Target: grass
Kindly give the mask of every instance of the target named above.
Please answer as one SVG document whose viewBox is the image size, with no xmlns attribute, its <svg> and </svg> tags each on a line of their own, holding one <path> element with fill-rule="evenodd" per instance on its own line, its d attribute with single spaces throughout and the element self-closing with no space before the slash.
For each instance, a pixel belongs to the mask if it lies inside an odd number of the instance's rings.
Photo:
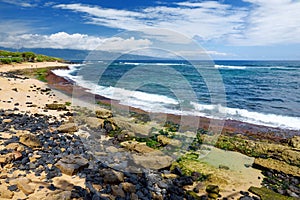
<svg viewBox="0 0 300 200">
<path fill-rule="evenodd" d="M 36 71 L 36 75 L 37 79 L 43 82 L 47 82 L 46 77 L 48 74 L 48 69 L 44 68 L 40 68 L 42 69 L 39 69 Z"/>
</svg>

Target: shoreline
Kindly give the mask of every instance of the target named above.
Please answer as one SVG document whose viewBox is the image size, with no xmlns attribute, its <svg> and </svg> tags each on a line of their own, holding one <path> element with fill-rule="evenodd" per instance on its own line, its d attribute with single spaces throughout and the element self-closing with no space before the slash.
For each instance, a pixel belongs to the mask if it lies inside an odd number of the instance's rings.
<svg viewBox="0 0 300 200">
<path fill-rule="evenodd" d="M 241 134 L 248 137 L 253 138 L 259 137 L 261 139 L 271 140 L 276 142 L 280 142 L 293 137 L 294 136 L 300 136 L 300 130 L 296 130 L 284 129 L 277 127 L 271 127 L 243 122 L 235 120 L 224 120 L 224 125 L 221 133 Z M 141 109 L 128 106 L 124 106 L 119 104 L 117 100 L 113 100 L 102 96 L 85 91 L 85 89 L 80 87 L 76 87 L 76 95 L 88 99 L 94 98 L 96 102 L 100 102 L 105 105 L 109 105 L 111 104 L 116 107 L 121 109 L 125 109 L 142 114 L 149 114 L 154 115 L 154 119 L 157 118 L 157 119 L 164 118 L 164 116 L 167 116 L 167 120 L 178 124 L 180 121 L 182 116 L 173 114 L 157 113 L 148 112 Z M 73 89 L 74 85 L 68 80 L 63 77 L 57 76 L 51 70 L 46 79 L 49 86 L 62 92 L 71 97 L 72 97 Z M 210 123 L 211 118 L 203 117 L 194 117 L 193 115 L 192 119 L 198 118 L 199 122 L 198 128 L 207 129 Z M 183 117 L 189 117 L 188 115 Z"/>
<path fill-rule="evenodd" d="M 164 195 L 171 195 L 168 199 L 172 199 L 172 193 L 181 196 L 194 195 L 198 196 L 203 195 L 220 195 L 224 197 L 238 199 L 242 196 L 247 196 L 246 192 L 250 186 L 261 187 L 262 181 L 265 177 L 261 169 L 251 167 L 256 158 L 247 156 L 241 153 L 211 147 L 211 153 L 206 159 L 207 163 L 197 161 L 190 159 L 177 160 L 162 168 L 159 163 L 159 170 L 137 175 L 133 175 L 107 167 L 105 162 L 96 158 L 91 158 L 89 154 L 96 156 L 96 152 L 109 157 L 129 150 L 120 145 L 126 132 L 118 132 L 118 125 L 111 116 L 105 117 L 106 109 L 99 118 L 92 114 L 83 115 L 82 124 L 74 124 L 74 111 L 72 106 L 66 106 L 67 110 L 57 110 L 45 109 L 45 104 L 52 103 L 65 104 L 72 101 L 73 84 L 67 80 L 50 72 L 46 78 L 47 82 L 42 82 L 33 78 L 25 79 L 11 73 L 0 75 L 1 87 L 0 93 L 2 97 L 0 102 L 1 114 L 1 129 L 7 132 L 1 132 L 0 148 L 6 154 L 0 155 L 0 200 L 3 194 L 2 190 L 6 191 L 16 184 L 19 189 L 4 194 L 11 195 L 15 199 L 35 198 L 42 199 L 60 199 L 74 195 L 74 189 L 78 193 L 76 199 L 82 197 L 83 191 L 85 195 L 92 194 L 89 199 L 96 195 L 105 198 L 125 197 L 125 195 L 135 196 L 141 187 L 151 187 L 144 194 L 146 199 L 153 199 L 155 195 L 159 195 L 156 199 L 163 199 Z M 276 143 L 288 142 L 274 133 L 266 134 L 261 132 L 272 130 L 268 128 L 232 121 L 227 121 L 224 127 L 223 134 L 233 138 L 241 132 L 245 131 L 243 135 L 254 140 L 265 140 L 274 142 L 275 148 L 277 148 Z M 100 152 L 88 150 L 80 135 L 81 126 L 85 130 L 90 130 L 92 134 L 102 134 L 105 139 L 104 145 L 109 145 Z M 138 150 L 132 151 L 133 154 L 141 155 L 147 159 L 145 164 L 150 164 L 153 157 L 161 162 L 169 156 L 163 155 L 148 154 L 140 150 L 149 151 L 149 147 L 141 142 Z M 76 88 L 77 94 L 82 97 L 81 101 L 95 97 L 81 88 Z M 96 95 L 96 100 L 106 104 L 111 104 L 110 99 Z M 144 129 L 147 123 L 134 122 L 132 119 L 128 119 L 132 125 Z M 210 119 L 206 118 L 200 118 L 201 127 L 205 128 L 208 124 Z M 180 121 L 181 116 L 167 115 L 167 120 L 174 121 Z M 27 120 L 23 131 L 17 129 L 20 123 L 24 118 Z M 207 182 L 197 181 L 201 173 L 208 176 Z M 183 170 L 187 168 L 192 172 L 198 172 L 190 175 L 184 173 L 176 165 L 181 166 Z M 130 108 L 130 110 L 142 115 L 148 113 L 140 109 Z M 208 184 L 214 184 L 218 190 L 207 192 Z M 32 135 L 31 143 L 24 142 L 21 138 L 26 136 Z M 78 172 L 70 173 L 74 163 L 79 164 Z M 120 105 L 116 100 L 112 104 L 122 110 L 128 108 Z M 16 67 L 20 70 L 32 68 L 30 64 Z M 51 67 L 53 63 L 37 65 L 37 68 Z M 40 122 L 35 126 L 35 122 L 49 117 L 51 122 Z M 6 150 L 12 144 L 18 145 L 13 151 Z M 41 148 L 36 149 L 32 143 L 39 141 Z M 21 156 L 8 161 L 11 155 L 19 155 L 21 150 Z M 156 116 L 158 120 L 163 114 L 157 112 Z M 22 183 L 28 185 L 27 189 L 20 186 Z M 8 65 L 5 69 L 13 71 L 17 68 L 11 69 Z M 98 110 L 98 105 L 89 105 Z M 93 163 L 89 167 L 84 163 L 88 162 Z M 156 180 L 161 184 L 149 182 Z M 77 158 L 68 156 L 76 154 Z M 133 188 L 129 190 L 124 184 Z M 166 193 L 156 192 L 165 190 Z M 59 63 L 53 67 L 60 67 Z M 154 153 L 158 151 L 151 148 Z M 111 126 L 106 126 L 108 121 Z M 10 169 L 14 172 L 10 175 Z M 7 177 L 11 182 L 7 183 Z M 290 148 L 285 147 L 290 152 Z M 106 188 L 110 188 L 109 193 Z M 117 157 L 122 161 L 121 157 Z"/>
</svg>

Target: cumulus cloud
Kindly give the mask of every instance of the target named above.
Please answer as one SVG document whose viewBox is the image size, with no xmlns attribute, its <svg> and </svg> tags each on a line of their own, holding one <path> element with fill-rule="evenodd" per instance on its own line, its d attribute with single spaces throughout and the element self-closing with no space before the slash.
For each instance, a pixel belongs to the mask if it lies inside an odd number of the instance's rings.
<svg viewBox="0 0 300 200">
<path fill-rule="evenodd" d="M 242 19 L 246 16 L 246 12 L 242 9 L 232 10 L 231 6 L 222 4 L 221 3 L 208 1 L 209 2 L 197 3 L 189 3 L 181 4 L 182 7 L 170 7 L 164 6 L 150 7 L 139 10 L 133 11 L 110 9 L 95 6 L 79 4 L 62 4 L 54 6 L 54 8 L 65 9 L 86 14 L 88 19 L 87 23 L 128 30 L 135 30 L 147 28 L 162 28 L 169 29 L 180 32 L 189 36 L 199 35 L 207 40 L 221 37 L 227 34 L 235 34 L 239 33 L 239 29 L 242 25 Z"/>
<path fill-rule="evenodd" d="M 229 38 L 230 43 L 238 45 L 264 45 L 283 44 L 287 44 L 300 43 L 300 1 L 284 0 L 272 0 L 268 1 L 262 0 L 244 0 L 253 4 L 253 7 L 249 14 L 244 23 L 245 27 L 242 33 L 235 35 L 231 35 Z"/>
<path fill-rule="evenodd" d="M 83 13 L 87 23 L 92 24 L 127 30 L 136 30 L 150 27 L 171 29 L 195 38 L 200 38 L 205 41 L 209 41 L 214 40 L 231 45 L 238 45 L 242 46 L 251 45 L 266 45 L 292 43 L 300 43 L 300 2 L 293 0 L 272 0 L 268 1 L 262 0 L 243 0 L 251 5 L 246 7 L 237 7 L 216 1 L 210 1 L 192 2 L 188 1 L 176 3 L 172 6 L 163 5 L 128 11 L 128 10 L 109 9 L 95 6 L 80 4 L 62 4 L 54 6 L 53 8 L 69 10 L 76 12 Z M 164 38 L 160 35 L 161 39 L 173 39 L 171 38 Z"/>
<path fill-rule="evenodd" d="M 89 36 L 84 34 L 70 34 L 63 32 L 59 32 L 54 34 L 48 35 L 31 34 L 9 35 L 4 36 L 0 42 L 0 46 L 3 46 L 13 48 L 19 47 L 32 48 L 46 48 L 69 49 L 92 50 L 96 49 L 106 51 L 123 51 L 130 50 L 134 48 L 141 48 L 149 46 L 152 43 L 146 39 L 136 39 L 133 37 L 124 39 L 124 38 L 115 37 L 107 38 L 102 38 L 93 36 Z"/>
</svg>

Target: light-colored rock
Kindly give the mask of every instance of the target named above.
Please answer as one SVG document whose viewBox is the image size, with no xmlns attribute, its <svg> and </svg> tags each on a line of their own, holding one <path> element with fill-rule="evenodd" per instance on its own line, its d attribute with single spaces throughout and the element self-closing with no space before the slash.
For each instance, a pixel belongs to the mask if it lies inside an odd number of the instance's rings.
<svg viewBox="0 0 300 200">
<path fill-rule="evenodd" d="M 148 154 L 139 155 L 133 154 L 132 156 L 134 163 L 148 169 L 153 169 L 157 170 L 165 168 L 170 167 L 173 161 L 173 158 L 169 156 L 165 155 L 161 155 L 157 154 L 147 153 Z"/>
<path fill-rule="evenodd" d="M 2 123 L 3 122 L 4 123 L 8 123 L 12 122 L 12 119 L 3 119 Z"/>
<path fill-rule="evenodd" d="M 73 155 L 69 155 L 65 157 L 64 157 L 58 161 L 55 165 L 56 167 L 60 169 L 62 173 L 69 175 L 73 175 L 77 173 L 80 170 L 88 166 L 88 160 L 80 156 Z"/>
<path fill-rule="evenodd" d="M 127 149 L 131 151 L 135 151 L 139 153 L 148 153 L 157 151 L 152 148 L 148 147 L 145 143 L 140 143 L 136 141 L 126 141 L 119 144 L 122 146 L 122 147 Z"/>
<path fill-rule="evenodd" d="M 289 141 L 289 145 L 292 147 L 300 150 L 300 136 L 296 136 L 292 137 Z"/>
<path fill-rule="evenodd" d="M 41 147 L 41 145 L 40 141 L 35 135 L 31 134 L 23 134 L 25 135 L 21 135 L 20 138 L 20 143 L 21 143 L 31 148 L 37 148 Z"/>
<path fill-rule="evenodd" d="M 14 195 L 14 193 L 9 190 L 8 189 L 6 186 L 2 185 L 0 185 L 0 198 L 3 199 L 1 198 L 6 199 L 12 199 Z"/>
<path fill-rule="evenodd" d="M 253 166 L 257 168 L 265 168 L 274 170 L 295 176 L 299 177 L 300 175 L 300 168 L 295 166 L 290 165 L 282 161 L 277 160 L 269 158 L 268 159 L 256 158 L 254 162 Z"/>
<path fill-rule="evenodd" d="M 58 131 L 64 133 L 72 133 L 78 131 L 78 126 L 74 123 L 66 123 L 68 124 L 64 124 L 58 127 L 57 130 Z"/>
<path fill-rule="evenodd" d="M 0 156 L 0 164 L 5 164 L 10 163 L 13 159 L 14 161 L 14 155 L 11 153 L 7 153 L 9 154 L 1 155 Z"/>
<path fill-rule="evenodd" d="M 103 128 L 104 124 L 104 119 L 102 119 L 94 117 L 87 117 L 85 121 L 86 121 L 87 126 L 91 127 L 92 128 Z"/>
<path fill-rule="evenodd" d="M 18 143 L 11 143 L 7 145 L 6 144 L 6 149 L 10 149 L 22 152 L 23 151 L 25 150 L 24 146 Z"/>
<path fill-rule="evenodd" d="M 180 146 L 181 144 L 182 143 L 178 140 L 169 138 L 163 135 L 159 135 L 158 137 L 157 135 L 157 141 L 163 144 L 164 145 Z"/>
<path fill-rule="evenodd" d="M 55 110 L 66 110 L 66 105 L 64 104 L 52 103 L 54 104 L 46 104 L 46 109 Z"/>
<path fill-rule="evenodd" d="M 135 193 L 136 192 L 136 188 L 134 184 L 128 182 L 124 182 L 123 184 L 122 182 L 122 187 L 125 192 L 131 193 Z"/>
<path fill-rule="evenodd" d="M 34 187 L 33 187 L 29 185 L 30 181 L 29 179 L 25 178 L 21 178 L 17 180 L 17 187 L 26 195 L 32 194 L 34 191 L 35 190 Z"/>
<path fill-rule="evenodd" d="M 96 117 L 99 118 L 104 119 L 111 118 L 113 116 L 111 111 L 106 109 L 99 109 L 95 111 Z"/>
</svg>

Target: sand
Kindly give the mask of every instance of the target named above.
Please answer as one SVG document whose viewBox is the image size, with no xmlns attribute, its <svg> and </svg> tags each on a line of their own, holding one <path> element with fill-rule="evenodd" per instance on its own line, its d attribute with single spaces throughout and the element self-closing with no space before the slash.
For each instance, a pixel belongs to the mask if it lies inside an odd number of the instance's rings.
<svg viewBox="0 0 300 200">
<path fill-rule="evenodd" d="M 25 80 L 21 79 L 8 78 L 0 76 L 0 109 L 12 109 L 16 108 L 20 109 L 14 112 L 27 112 L 32 113 L 47 114 L 57 116 L 65 111 L 53 111 L 49 110 L 45 113 L 45 104 L 55 102 L 63 103 L 68 102 L 72 102 L 72 98 L 56 90 L 51 90 L 49 94 L 45 94 L 39 90 L 48 88 L 48 84 L 31 78 Z M 262 178 L 258 180 L 258 177 L 262 177 L 261 172 L 250 167 L 245 167 L 245 164 L 250 165 L 253 163 L 253 158 L 248 157 L 239 153 L 225 151 L 213 148 L 210 154 L 202 160 L 214 166 L 218 169 L 219 165 L 223 165 L 227 166 L 231 169 L 223 174 L 228 177 L 232 185 L 229 185 L 221 191 L 223 197 L 233 197 L 235 200 L 239 195 L 239 191 L 247 191 L 250 186 L 260 186 Z M 12 65 L 4 65 L 0 66 L 0 72 L 6 72 L 19 69 L 48 67 L 59 66 L 66 66 L 66 64 L 51 62 L 45 62 L 43 63 L 28 63 Z M 65 179 L 70 182 L 73 181 L 74 177 L 64 176 Z M 79 180 L 80 184 L 82 184 L 82 180 Z"/>
<path fill-rule="evenodd" d="M 56 102 L 60 103 L 71 102 L 71 98 L 55 90 L 51 90 L 49 94 L 45 94 L 48 92 L 41 92 L 41 89 L 45 89 L 48 88 L 47 84 L 38 80 L 34 79 L 29 79 L 7 78 L 0 76 L 0 109 L 11 109 L 18 108 L 19 110 L 15 112 L 29 112 L 33 114 L 37 113 L 42 114 L 46 114 L 45 109 L 45 104 L 50 103 Z M 32 66 L 38 68 L 58 66 L 66 66 L 66 64 L 59 63 L 53 62 L 44 62 L 42 63 L 28 63 L 13 65 L 4 65 L 0 66 L 0 72 L 6 72 L 15 70 L 20 69 L 32 68 Z M 60 112 L 49 110 L 48 109 L 47 114 L 56 115 L 60 114 Z"/>
</svg>

